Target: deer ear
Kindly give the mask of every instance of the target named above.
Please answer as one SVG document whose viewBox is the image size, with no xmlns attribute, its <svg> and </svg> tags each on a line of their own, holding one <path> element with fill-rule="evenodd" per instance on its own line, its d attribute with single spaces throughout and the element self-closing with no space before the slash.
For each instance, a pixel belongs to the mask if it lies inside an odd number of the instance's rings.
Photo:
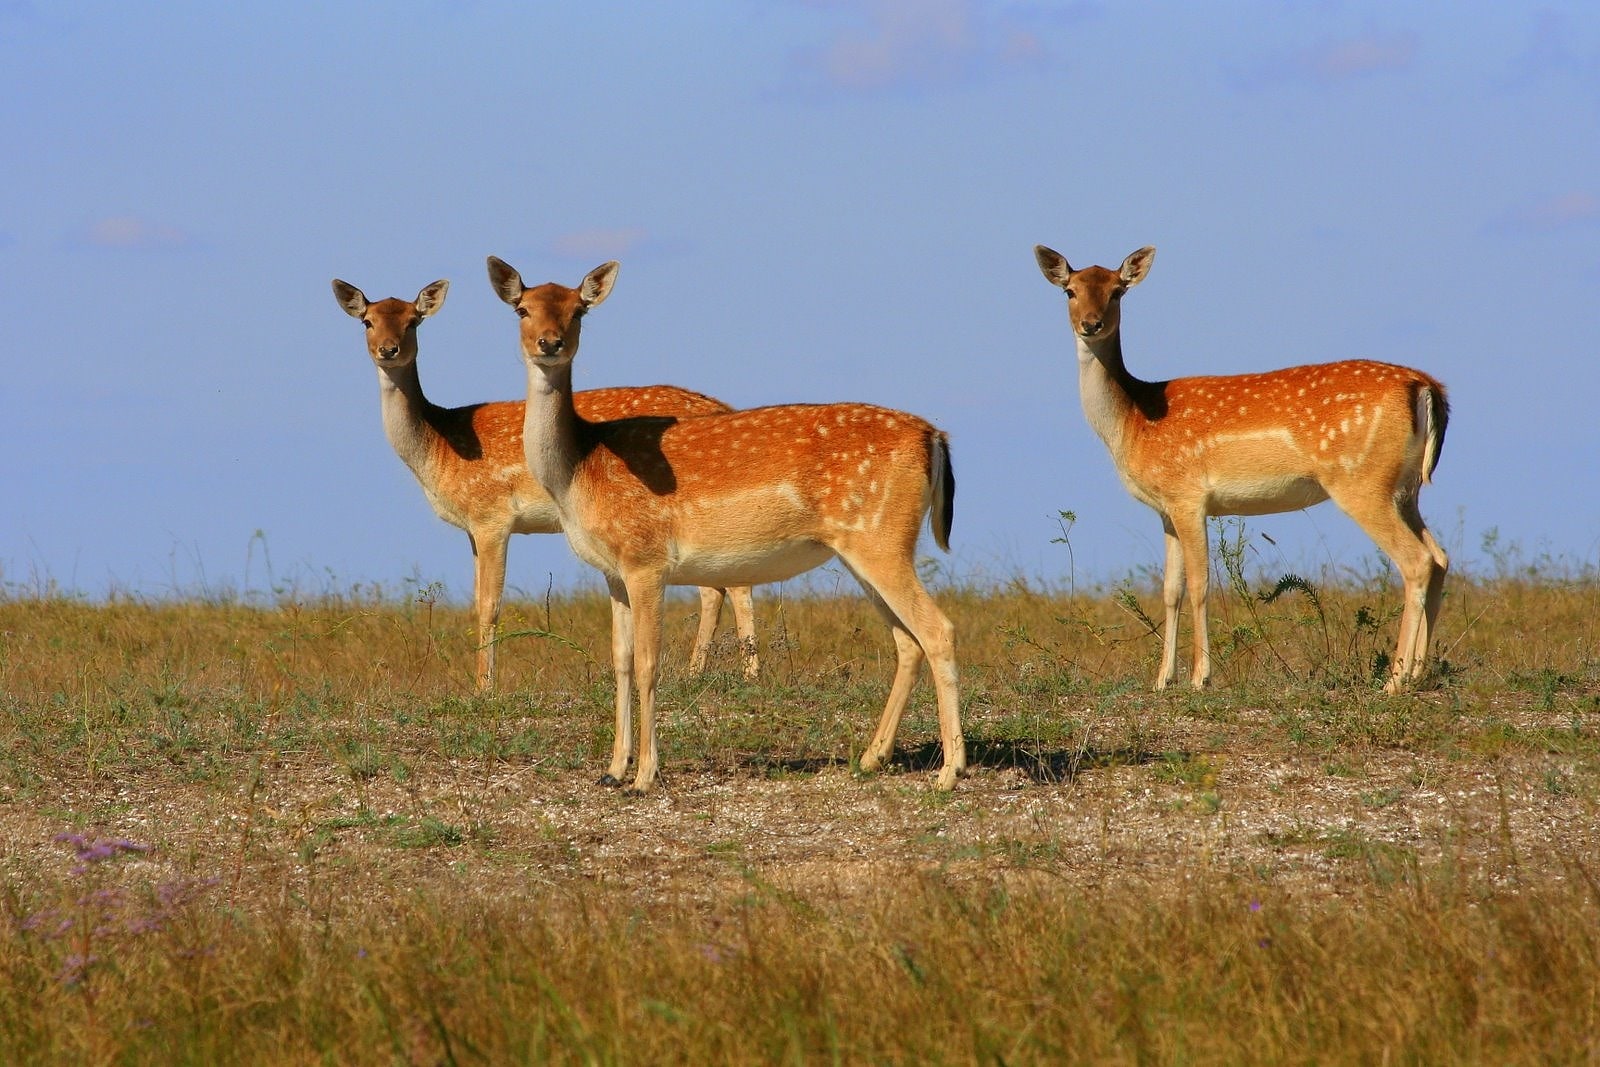
<svg viewBox="0 0 1600 1067">
<path fill-rule="evenodd" d="M 415 306 L 419 314 L 424 317 L 431 316 L 441 308 L 445 300 L 449 285 L 448 280 L 440 279 L 423 288 L 419 293 L 415 302 Z"/>
<path fill-rule="evenodd" d="M 1148 274 L 1156 251 L 1153 246 L 1145 246 L 1128 255 L 1119 269 L 1119 276 L 1125 284 L 1130 287 L 1138 284 Z"/>
<path fill-rule="evenodd" d="M 1043 275 L 1053 284 L 1062 288 L 1067 288 L 1073 271 L 1066 259 L 1059 253 L 1043 245 L 1036 245 L 1034 251 L 1036 260 Z"/>
<path fill-rule="evenodd" d="M 368 302 L 363 293 L 356 287 L 339 279 L 333 279 L 332 288 L 337 302 L 349 315 L 355 318 L 362 318 L 368 306 Z"/>
<path fill-rule="evenodd" d="M 508 264 L 493 255 L 487 257 L 488 273 L 492 287 L 502 300 L 513 307 L 517 306 L 525 288 L 519 273 Z"/>
<path fill-rule="evenodd" d="M 610 261 L 588 273 L 580 284 L 579 293 L 586 306 L 591 308 L 603 302 L 612 290 L 619 265 L 618 261 Z"/>
</svg>

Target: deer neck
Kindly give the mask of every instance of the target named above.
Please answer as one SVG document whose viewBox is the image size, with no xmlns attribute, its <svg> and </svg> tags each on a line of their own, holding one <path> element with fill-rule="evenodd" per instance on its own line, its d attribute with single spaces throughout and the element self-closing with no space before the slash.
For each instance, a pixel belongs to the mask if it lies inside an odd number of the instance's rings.
<svg viewBox="0 0 1600 1067">
<path fill-rule="evenodd" d="M 423 477 L 431 446 L 439 434 L 427 418 L 433 405 L 424 397 L 415 360 L 401 367 L 379 368 L 378 373 L 382 417 L 386 436 L 397 454 L 418 477 Z"/>
<path fill-rule="evenodd" d="M 1108 337 L 1097 339 L 1077 338 L 1081 403 L 1088 422 L 1115 456 L 1120 453 L 1130 426 L 1132 412 L 1143 408 L 1140 399 L 1152 386 L 1130 375 L 1123 363 L 1119 329 Z"/>
<path fill-rule="evenodd" d="M 552 497 L 561 511 L 566 511 L 569 492 L 582 451 L 580 437 L 584 425 L 574 406 L 571 384 L 572 362 L 568 361 L 553 367 L 528 365 L 528 390 L 524 426 L 524 446 L 527 465 L 535 479 Z"/>
</svg>

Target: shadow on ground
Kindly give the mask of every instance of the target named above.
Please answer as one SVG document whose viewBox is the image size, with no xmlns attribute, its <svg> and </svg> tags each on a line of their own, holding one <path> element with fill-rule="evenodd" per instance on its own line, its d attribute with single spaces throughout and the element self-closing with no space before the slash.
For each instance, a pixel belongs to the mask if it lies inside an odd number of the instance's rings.
<svg viewBox="0 0 1600 1067">
<path fill-rule="evenodd" d="M 1029 742 L 968 737 L 966 743 L 969 768 L 1020 772 L 1034 782 L 1044 784 L 1069 783 L 1085 771 L 1103 768 L 1144 765 L 1188 754 L 1127 748 L 1048 748 Z M 735 764 L 743 771 L 755 777 L 807 777 L 847 765 L 845 760 L 827 757 L 783 759 L 760 753 L 739 755 Z M 911 747 L 897 746 L 889 768 L 912 773 L 934 772 L 943 764 L 943 751 L 940 742 L 930 741 Z"/>
</svg>

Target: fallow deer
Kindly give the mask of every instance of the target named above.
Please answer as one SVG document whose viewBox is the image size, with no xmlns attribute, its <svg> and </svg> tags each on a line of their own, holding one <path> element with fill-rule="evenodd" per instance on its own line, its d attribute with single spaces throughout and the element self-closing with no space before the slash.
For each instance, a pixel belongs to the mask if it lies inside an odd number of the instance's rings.
<svg viewBox="0 0 1600 1067">
<path fill-rule="evenodd" d="M 1148 275 L 1155 249 L 1147 246 L 1130 254 L 1116 271 L 1095 265 L 1075 271 L 1060 254 L 1040 244 L 1034 252 L 1043 276 L 1066 292 L 1077 352 L 1082 406 L 1091 426 L 1105 443 L 1126 489 L 1160 514 L 1165 534 L 1165 641 L 1155 688 L 1167 687 L 1176 673 L 1178 616 L 1186 585 L 1192 608 L 1193 648 L 1192 685 L 1202 688 L 1211 676 L 1206 616 L 1209 575 L 1206 516 L 1267 514 L 1302 509 L 1331 498 L 1393 560 L 1405 585 L 1399 639 L 1385 688 L 1392 692 L 1423 674 L 1440 604 L 1449 560 L 1419 515 L 1418 494 L 1437 466 L 1450 408 L 1441 382 L 1418 370 L 1376 361 L 1350 360 L 1249 374 L 1189 377 L 1160 382 L 1142 382 L 1124 367 L 1120 333 L 1120 298 Z"/>
<path fill-rule="evenodd" d="M 480 692 L 494 689 L 496 633 L 505 576 L 508 542 L 513 533 L 560 533 L 557 506 L 527 470 L 522 441 L 525 402 L 517 400 L 444 408 L 426 400 L 416 366 L 418 325 L 442 307 L 449 283 L 441 279 L 422 289 L 414 301 L 392 298 L 370 302 L 358 288 L 336 278 L 331 284 L 339 306 L 364 324 L 369 354 L 378 371 L 383 427 L 392 446 L 414 475 L 439 518 L 467 531 L 475 562 L 474 596 L 478 643 L 475 681 Z M 589 390 L 575 400 L 588 417 L 604 419 L 643 414 L 694 414 L 726 412 L 732 409 L 714 398 L 672 386 Z M 758 670 L 752 600 L 748 586 L 727 589 L 744 655 L 746 677 L 755 677 Z M 723 589 L 701 588 L 701 613 L 689 669 L 696 674 L 704 668 L 725 594 Z"/>
<path fill-rule="evenodd" d="M 916 549 L 921 527 L 929 517 L 935 542 L 946 551 L 953 512 L 954 478 L 945 434 L 915 415 L 859 403 L 776 406 L 688 418 L 639 417 L 605 421 L 586 416 L 574 403 L 571 381 L 582 316 L 607 298 L 615 282 L 615 261 L 594 269 L 573 289 L 552 282 L 531 288 L 503 261 L 489 256 L 489 276 L 496 293 L 520 315 L 520 342 L 529 382 L 523 443 L 529 468 L 555 501 L 573 552 L 604 573 L 617 610 L 612 649 L 616 682 L 616 734 L 611 763 L 601 783 L 620 786 L 631 753 L 631 688 L 638 686 L 639 750 L 631 792 L 647 791 L 658 774 L 655 711 L 662 594 L 667 584 L 756 584 L 785 580 L 837 557 L 859 581 L 893 633 L 898 665 L 882 717 L 859 762 L 862 771 L 874 771 L 890 757 L 898 724 L 925 657 L 930 663 L 936 693 L 944 761 L 936 786 L 949 790 L 967 763 L 960 720 L 953 626 L 927 593 L 916 571 Z"/>
</svg>

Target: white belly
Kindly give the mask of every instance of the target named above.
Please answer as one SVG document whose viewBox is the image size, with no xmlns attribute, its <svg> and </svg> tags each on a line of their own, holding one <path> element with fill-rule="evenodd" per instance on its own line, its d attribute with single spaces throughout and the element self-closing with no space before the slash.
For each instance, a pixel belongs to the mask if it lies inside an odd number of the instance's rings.
<svg viewBox="0 0 1600 1067">
<path fill-rule="evenodd" d="M 513 528 L 516 533 L 554 533 L 563 530 L 559 512 L 553 500 L 541 493 L 540 498 L 532 500 L 515 495 L 512 502 L 514 513 Z"/>
<path fill-rule="evenodd" d="M 700 547 L 684 543 L 674 544 L 668 565 L 667 580 L 669 584 L 723 587 L 760 584 L 783 581 L 821 565 L 835 556 L 832 550 L 814 541 L 802 539 L 769 544 Z"/>
<path fill-rule="evenodd" d="M 1236 483 L 1220 482 L 1210 485 L 1206 500 L 1206 513 L 1210 515 L 1253 515 L 1272 514 L 1303 509 L 1328 500 L 1328 494 L 1317 480 L 1305 477 L 1286 476 L 1281 478 L 1258 478 Z"/>
</svg>

